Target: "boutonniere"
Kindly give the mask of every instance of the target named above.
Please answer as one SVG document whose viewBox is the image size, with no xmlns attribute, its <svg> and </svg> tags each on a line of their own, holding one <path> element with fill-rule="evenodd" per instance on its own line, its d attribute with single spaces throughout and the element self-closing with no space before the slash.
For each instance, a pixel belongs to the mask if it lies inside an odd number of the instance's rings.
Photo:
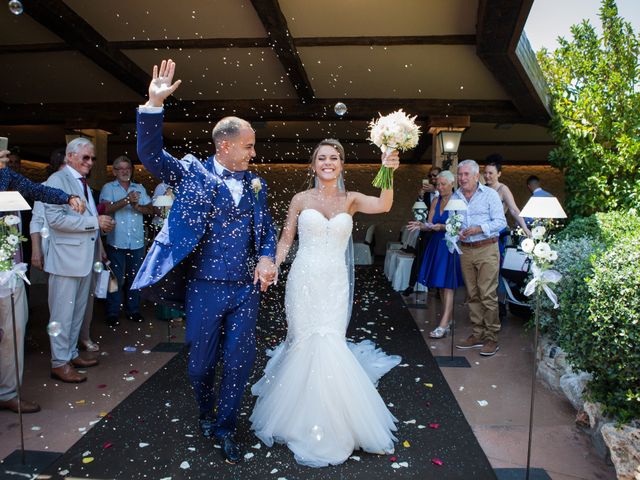
<svg viewBox="0 0 640 480">
<path fill-rule="evenodd" d="M 251 187 L 254 193 L 256 200 L 258 199 L 258 195 L 262 188 L 262 186 L 261 182 L 259 178 L 253 178 L 251 182 Z"/>
</svg>

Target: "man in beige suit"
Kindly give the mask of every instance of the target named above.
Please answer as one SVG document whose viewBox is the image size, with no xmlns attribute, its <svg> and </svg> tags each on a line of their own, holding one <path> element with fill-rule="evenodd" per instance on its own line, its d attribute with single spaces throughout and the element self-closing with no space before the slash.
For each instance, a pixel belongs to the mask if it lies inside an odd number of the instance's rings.
<svg viewBox="0 0 640 480">
<path fill-rule="evenodd" d="M 79 196 L 87 202 L 87 209 L 81 216 L 66 206 L 45 205 L 45 215 L 50 231 L 49 246 L 45 260 L 45 271 L 49 273 L 49 294 L 50 322 L 58 322 L 60 326 L 59 334 L 50 336 L 52 363 L 51 377 L 65 382 L 76 383 L 85 381 L 88 377 L 76 371 L 74 367 L 84 368 L 97 365 L 97 359 L 84 359 L 79 356 L 77 345 L 89 295 L 94 262 L 100 260 L 99 245 L 100 230 L 107 232 L 113 228 L 113 219 L 107 215 L 98 215 L 96 206 L 87 183 L 87 176 L 91 170 L 95 157 L 93 144 L 85 138 L 78 138 L 71 141 L 66 148 L 66 167 L 50 176 L 46 182 L 48 186 L 55 187 Z"/>
</svg>

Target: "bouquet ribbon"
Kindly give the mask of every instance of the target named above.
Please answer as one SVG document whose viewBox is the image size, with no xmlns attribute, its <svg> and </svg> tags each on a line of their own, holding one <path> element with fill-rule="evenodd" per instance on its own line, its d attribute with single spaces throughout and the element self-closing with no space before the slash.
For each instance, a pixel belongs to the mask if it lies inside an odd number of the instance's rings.
<svg viewBox="0 0 640 480">
<path fill-rule="evenodd" d="M 549 284 L 556 284 L 563 276 L 556 270 L 543 270 L 534 263 L 532 267 L 533 278 L 526 286 L 523 293 L 527 296 L 531 296 L 539 284 L 543 289 L 548 297 L 553 303 L 556 310 L 559 306 L 557 299 L 557 295 L 553 292 L 549 286 Z"/>
<path fill-rule="evenodd" d="M 27 267 L 27 263 L 19 263 L 14 265 L 11 270 L 0 271 L 0 298 L 4 298 L 10 295 L 14 290 L 17 284 L 18 277 L 22 278 L 28 285 L 30 283 L 26 276 Z"/>
<path fill-rule="evenodd" d="M 446 242 L 447 247 L 450 253 L 454 253 L 454 251 L 461 255 L 462 253 L 459 247 L 458 243 L 459 239 L 459 235 L 452 236 L 447 232 L 446 231 L 444 238 Z"/>
</svg>

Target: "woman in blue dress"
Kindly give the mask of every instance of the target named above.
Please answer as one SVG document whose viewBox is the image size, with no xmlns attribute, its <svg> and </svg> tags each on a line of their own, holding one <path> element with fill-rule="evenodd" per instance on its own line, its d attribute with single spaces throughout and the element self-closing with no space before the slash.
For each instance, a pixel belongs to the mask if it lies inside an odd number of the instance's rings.
<svg viewBox="0 0 640 480">
<path fill-rule="evenodd" d="M 416 222 L 409 222 L 409 229 L 431 230 L 433 234 L 426 249 L 418 276 L 418 282 L 430 288 L 439 288 L 440 296 L 443 307 L 443 311 L 439 325 L 428 335 L 432 338 L 443 338 L 449 333 L 453 310 L 454 293 L 456 288 L 464 285 L 458 254 L 449 252 L 445 239 L 445 225 L 450 212 L 444 210 L 453 192 L 455 178 L 450 171 L 443 171 L 437 176 L 436 188 L 439 194 L 437 201 L 432 202 L 428 218 L 426 223 Z"/>
</svg>

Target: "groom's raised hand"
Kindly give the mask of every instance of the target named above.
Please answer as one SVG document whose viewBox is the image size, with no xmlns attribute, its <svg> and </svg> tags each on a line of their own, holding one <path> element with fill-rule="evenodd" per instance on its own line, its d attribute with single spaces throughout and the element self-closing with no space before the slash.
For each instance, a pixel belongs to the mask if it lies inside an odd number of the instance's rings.
<svg viewBox="0 0 640 480">
<path fill-rule="evenodd" d="M 172 83 L 175 70 L 175 63 L 170 59 L 162 61 L 159 70 L 157 65 L 154 64 L 152 80 L 149 86 L 149 99 L 146 106 L 158 107 L 162 107 L 164 100 L 172 94 L 178 88 L 182 80 L 178 80 L 174 83 Z"/>
<path fill-rule="evenodd" d="M 260 284 L 260 290 L 263 292 L 267 290 L 269 286 L 275 282 L 277 273 L 277 268 L 273 261 L 268 257 L 263 256 L 259 260 L 254 272 L 254 280 L 253 284 L 256 285 L 259 280 Z"/>
</svg>

